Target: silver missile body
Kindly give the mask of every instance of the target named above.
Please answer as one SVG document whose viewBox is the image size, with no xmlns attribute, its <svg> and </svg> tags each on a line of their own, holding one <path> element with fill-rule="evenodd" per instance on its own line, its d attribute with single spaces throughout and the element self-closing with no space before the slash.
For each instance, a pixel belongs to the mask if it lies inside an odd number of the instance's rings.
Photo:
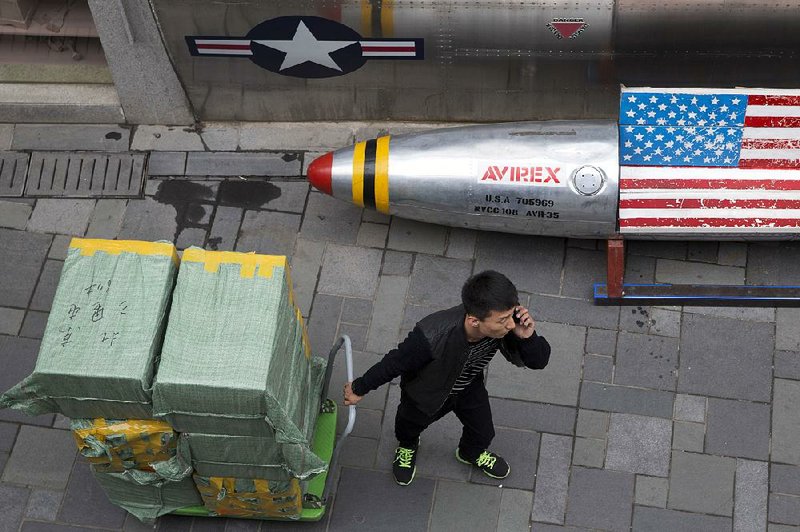
<svg viewBox="0 0 800 532">
<path fill-rule="evenodd" d="M 317 159 L 309 166 L 308 179 L 315 187 L 337 198 L 399 217 L 456 227 L 535 235 L 583 238 L 605 238 L 616 234 L 619 187 L 618 130 L 615 121 L 550 121 L 509 123 L 443 129 L 414 134 L 378 138 L 335 151 Z"/>
</svg>

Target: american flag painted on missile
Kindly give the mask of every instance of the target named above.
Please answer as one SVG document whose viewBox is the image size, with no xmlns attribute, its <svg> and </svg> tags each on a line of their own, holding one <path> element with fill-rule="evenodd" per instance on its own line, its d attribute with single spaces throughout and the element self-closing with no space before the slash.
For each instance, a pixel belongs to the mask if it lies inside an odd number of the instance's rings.
<svg viewBox="0 0 800 532">
<path fill-rule="evenodd" d="M 694 233 L 742 235 L 764 233 L 800 233 L 800 90 L 734 89 L 653 89 L 637 88 L 622 90 L 620 110 L 620 195 L 619 214 L 620 232 L 629 235 Z"/>
</svg>

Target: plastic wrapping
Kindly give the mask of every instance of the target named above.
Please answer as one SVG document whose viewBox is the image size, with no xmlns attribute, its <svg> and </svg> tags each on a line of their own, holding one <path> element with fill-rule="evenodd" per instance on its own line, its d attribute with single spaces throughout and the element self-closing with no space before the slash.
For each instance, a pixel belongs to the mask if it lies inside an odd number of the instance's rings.
<svg viewBox="0 0 800 532">
<path fill-rule="evenodd" d="M 212 515 L 243 518 L 268 518 L 299 519 L 302 509 L 302 496 L 300 482 L 296 479 L 286 482 L 270 481 L 262 479 L 246 479 L 215 477 L 203 477 L 195 474 L 193 478 L 202 498 L 204 506 Z"/>
</svg>

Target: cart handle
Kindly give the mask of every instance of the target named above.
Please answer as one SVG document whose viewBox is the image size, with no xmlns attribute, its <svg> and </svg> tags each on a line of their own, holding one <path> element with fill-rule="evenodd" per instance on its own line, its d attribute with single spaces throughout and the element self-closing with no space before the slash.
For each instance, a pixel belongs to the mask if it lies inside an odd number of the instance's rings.
<svg viewBox="0 0 800 532">
<path fill-rule="evenodd" d="M 353 378 L 353 371 L 352 350 L 351 341 L 348 335 L 342 335 L 336 342 L 329 353 L 322 393 L 322 401 L 324 402 L 327 397 L 335 356 L 343 344 L 345 348 L 345 355 L 346 369 L 348 382 L 352 382 Z M 348 409 L 348 422 L 344 430 L 338 439 L 334 448 L 322 497 L 323 504 L 327 504 L 332 486 L 334 474 L 342 444 L 354 427 L 356 416 L 356 405 L 349 405 Z"/>
</svg>

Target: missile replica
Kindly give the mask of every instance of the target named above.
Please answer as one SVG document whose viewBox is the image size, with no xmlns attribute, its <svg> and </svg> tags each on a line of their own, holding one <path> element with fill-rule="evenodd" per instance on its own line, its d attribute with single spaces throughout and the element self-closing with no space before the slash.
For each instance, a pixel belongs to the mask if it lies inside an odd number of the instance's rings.
<svg viewBox="0 0 800 532">
<path fill-rule="evenodd" d="M 569 121 L 523 122 L 448 128 L 366 141 L 320 156 L 309 165 L 308 179 L 315 188 L 334 197 L 399 217 L 458 227 L 531 235 L 609 239 L 609 285 L 613 276 L 621 281 L 622 239 L 699 239 L 772 240 L 800 238 L 800 90 L 742 89 L 664 89 L 634 88 L 621 91 L 619 121 Z"/>
</svg>

